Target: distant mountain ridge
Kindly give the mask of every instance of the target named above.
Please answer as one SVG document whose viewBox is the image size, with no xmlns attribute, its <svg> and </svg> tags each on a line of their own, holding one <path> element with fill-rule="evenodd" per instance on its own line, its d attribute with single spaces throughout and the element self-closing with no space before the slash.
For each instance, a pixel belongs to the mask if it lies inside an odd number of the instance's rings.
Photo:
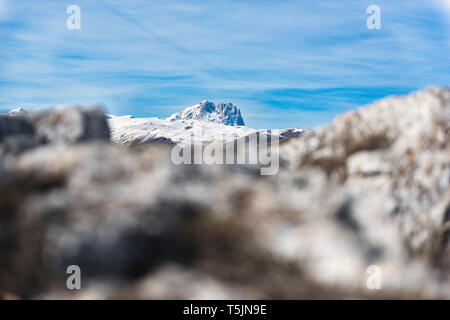
<svg viewBox="0 0 450 320">
<path fill-rule="evenodd" d="M 110 131 L 111 140 L 115 143 L 130 145 L 155 143 L 162 144 L 174 144 L 185 145 L 191 143 L 201 144 L 205 142 L 221 139 L 233 140 L 256 133 L 266 134 L 269 138 L 276 135 L 281 141 L 302 136 L 306 132 L 304 129 L 292 128 L 286 129 L 259 130 L 254 129 L 246 126 L 238 107 L 231 103 L 218 103 L 217 105 L 209 101 L 205 100 L 198 104 L 187 108 L 164 119 L 154 117 L 150 118 L 137 118 L 131 115 L 118 116 L 112 115 L 106 115 Z M 13 116 L 27 116 L 28 112 L 23 108 L 19 107 L 6 113 L 6 115 Z"/>
<path fill-rule="evenodd" d="M 246 127 L 239 108 L 231 103 L 215 103 L 205 100 L 200 103 L 173 114 L 165 119 L 155 118 L 136 118 L 130 115 L 118 116 L 108 115 L 108 122 L 111 129 L 111 140 L 116 143 L 125 144 L 147 144 L 152 143 L 175 144 L 184 145 L 192 143 L 199 144 L 209 141 L 219 140 L 224 138 L 233 140 L 256 133 L 267 135 L 269 139 L 273 136 L 277 136 L 280 141 L 299 137 L 304 134 L 307 130 L 297 128 L 264 130 L 258 130 L 248 127 Z"/>
</svg>

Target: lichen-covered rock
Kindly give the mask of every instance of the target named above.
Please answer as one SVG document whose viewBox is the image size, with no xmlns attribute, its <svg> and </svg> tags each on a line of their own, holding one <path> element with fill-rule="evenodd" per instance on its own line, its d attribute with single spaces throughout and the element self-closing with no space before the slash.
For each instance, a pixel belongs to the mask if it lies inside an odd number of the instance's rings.
<svg viewBox="0 0 450 320">
<path fill-rule="evenodd" d="M 49 112 L 45 112 L 30 116 L 36 130 L 36 134 L 41 137 L 46 141 L 60 143 L 73 143 L 84 142 L 92 140 L 109 140 L 110 133 L 106 118 L 101 108 L 97 107 L 79 108 L 81 107 L 66 107 Z"/>
<path fill-rule="evenodd" d="M 445 216 L 450 207 L 450 90 L 434 88 L 404 97 L 398 97 L 382 100 L 374 106 L 364 108 L 337 118 L 331 126 L 322 128 L 303 140 L 293 141 L 285 147 L 284 154 L 293 168 L 300 168 L 304 166 L 316 166 L 339 178 L 355 199 L 369 196 L 376 197 L 387 212 L 397 220 L 404 237 L 413 253 L 426 252 L 432 255 L 433 242 L 438 241 L 432 237 L 445 233 Z"/>
<path fill-rule="evenodd" d="M 105 115 L 100 107 L 65 107 L 52 111 L 40 112 L 36 113 L 22 112 L 14 110 L 9 113 L 0 115 L 0 155 L 13 154 L 17 154 L 36 147 L 51 143 L 57 143 L 70 144 L 98 140 L 109 140 L 110 134 L 108 124 Z"/>
<path fill-rule="evenodd" d="M 0 160 L 0 294 L 5 297 L 34 298 L 125 299 L 134 298 L 228 299 L 267 298 L 450 298 L 450 143 L 450 94 L 448 89 L 430 89 L 405 97 L 390 98 L 338 118 L 330 126 L 315 130 L 297 139 L 284 142 L 280 151 L 285 164 L 276 176 L 261 176 L 252 168 L 214 165 L 174 165 L 170 160 L 171 146 L 160 145 L 129 147 L 98 141 L 74 144 L 52 143 Z M 66 267 L 74 264 L 80 266 L 82 273 L 82 291 L 66 290 Z M 370 290 L 367 285 L 373 270 L 379 271 L 380 290 Z M 45 132 L 46 121 L 40 123 L 41 132 Z M 68 135 L 67 141 L 83 141 Z"/>
<path fill-rule="evenodd" d="M 31 123 L 24 117 L 16 116 L 5 114 L 0 114 L 0 154 L 15 153 L 25 150 L 32 147 L 36 145 L 35 130 Z"/>
</svg>

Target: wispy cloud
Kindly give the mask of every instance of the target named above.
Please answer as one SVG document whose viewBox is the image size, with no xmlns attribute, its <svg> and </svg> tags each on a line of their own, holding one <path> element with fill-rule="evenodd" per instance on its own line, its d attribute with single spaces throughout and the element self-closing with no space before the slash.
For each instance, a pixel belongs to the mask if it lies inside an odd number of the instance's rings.
<svg viewBox="0 0 450 320">
<path fill-rule="evenodd" d="M 450 11 L 450 0 L 438 0 L 446 9 Z"/>
<path fill-rule="evenodd" d="M 66 1 L 32 0 L 12 1 L 0 0 L 0 17 L 5 4 L 9 14 L 0 23 L 0 109 L 8 109 L 17 105 L 38 108 L 72 102 L 100 102 L 107 106 L 109 112 L 153 116 L 166 116 L 180 107 L 196 103 L 203 99 L 232 101 L 240 106 L 248 124 L 255 127 L 310 127 L 327 122 L 337 113 L 351 109 L 387 94 L 403 93 L 430 85 L 448 85 L 450 75 L 448 10 L 443 0 L 428 0 L 402 1 L 376 0 L 382 11 L 382 30 L 369 31 L 366 27 L 366 9 L 373 1 L 364 0 L 320 1 L 287 0 L 278 2 L 264 0 L 156 1 L 77 0 L 82 12 L 82 30 L 66 30 L 66 7 L 72 3 Z"/>
</svg>

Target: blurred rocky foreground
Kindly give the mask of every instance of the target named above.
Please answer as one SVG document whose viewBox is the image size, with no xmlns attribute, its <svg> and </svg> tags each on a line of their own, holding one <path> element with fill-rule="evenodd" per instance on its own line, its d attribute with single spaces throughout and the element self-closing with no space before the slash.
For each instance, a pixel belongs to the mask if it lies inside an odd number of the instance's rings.
<svg viewBox="0 0 450 320">
<path fill-rule="evenodd" d="M 109 140 L 109 129 L 103 113 L 99 108 L 67 108 L 50 112 L 0 116 L 0 294 L 3 298 L 156 299 L 338 298 L 450 298 L 450 89 L 433 88 L 404 97 L 393 97 L 339 117 L 329 126 L 317 129 L 300 138 L 287 141 L 281 146 L 282 167 L 276 176 L 260 176 L 258 168 L 242 166 L 173 165 L 170 160 L 170 146 L 142 145 L 131 147 L 112 144 Z M 69 291 L 66 286 L 68 265 L 80 265 L 82 276 L 82 290 Z M 369 290 L 365 284 L 370 276 L 366 268 L 377 265 L 381 273 L 381 290 Z"/>
</svg>

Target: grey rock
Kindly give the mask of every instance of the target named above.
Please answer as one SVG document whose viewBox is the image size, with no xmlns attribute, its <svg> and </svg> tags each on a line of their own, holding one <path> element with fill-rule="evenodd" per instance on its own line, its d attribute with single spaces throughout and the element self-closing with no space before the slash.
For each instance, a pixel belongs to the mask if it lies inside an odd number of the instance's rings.
<svg viewBox="0 0 450 320">
<path fill-rule="evenodd" d="M 91 107 L 87 108 L 79 107 L 68 107 L 51 111 L 30 113 L 22 109 L 16 109 L 6 114 L 0 115 L 0 154 L 17 154 L 38 146 L 50 143 L 60 143 L 69 144 L 97 140 L 109 140 L 109 128 L 103 111 L 98 107 Z"/>
<path fill-rule="evenodd" d="M 28 135 L 34 135 L 34 129 L 32 125 L 25 118 L 19 117 L 15 117 L 8 115 L 0 115 L 0 142 L 2 142 L 5 138 L 13 136 Z"/>
<path fill-rule="evenodd" d="M 109 129 L 105 115 L 100 107 L 91 107 L 87 108 L 77 107 L 66 107 L 61 109 L 57 109 L 52 111 L 33 114 L 30 118 L 35 128 L 37 135 L 47 141 L 53 143 L 74 143 L 83 142 L 91 140 L 109 140 Z"/>
<path fill-rule="evenodd" d="M 22 116 L 12 115 L 8 114 L 0 115 L 0 154 L 14 153 L 15 154 L 36 146 L 39 144 L 39 139 L 35 135 L 35 129 L 32 124 L 32 123 Z"/>
</svg>

